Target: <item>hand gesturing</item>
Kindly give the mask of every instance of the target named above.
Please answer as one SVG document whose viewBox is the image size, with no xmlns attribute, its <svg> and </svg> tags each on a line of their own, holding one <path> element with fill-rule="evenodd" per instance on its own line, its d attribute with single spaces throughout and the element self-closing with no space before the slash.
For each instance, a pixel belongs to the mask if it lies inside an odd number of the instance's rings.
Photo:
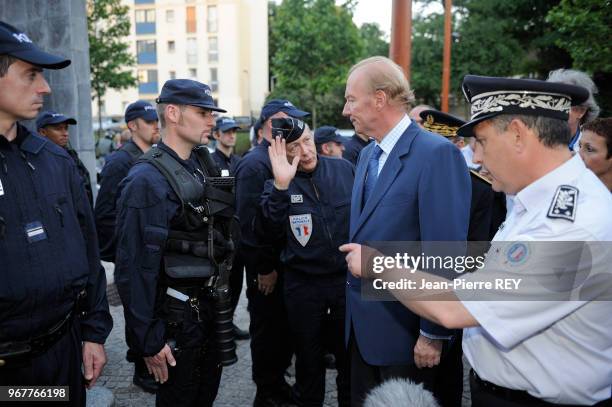
<svg viewBox="0 0 612 407">
<path fill-rule="evenodd" d="M 269 155 L 274 176 L 274 184 L 277 189 L 284 190 L 288 189 L 289 184 L 295 176 L 299 161 L 299 156 L 294 157 L 292 163 L 289 163 L 287 159 L 286 148 L 286 141 L 280 137 L 276 137 L 268 148 Z"/>
</svg>

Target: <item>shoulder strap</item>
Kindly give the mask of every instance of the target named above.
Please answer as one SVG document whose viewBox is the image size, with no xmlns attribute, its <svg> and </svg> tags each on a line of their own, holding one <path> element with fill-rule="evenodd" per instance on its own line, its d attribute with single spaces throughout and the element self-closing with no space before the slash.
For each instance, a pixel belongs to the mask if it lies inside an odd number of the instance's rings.
<svg viewBox="0 0 612 407">
<path fill-rule="evenodd" d="M 203 146 L 197 146 L 193 151 L 200 165 L 206 174 L 208 176 L 215 177 L 219 177 L 221 174 L 219 167 L 212 157 L 207 147 Z"/>
<path fill-rule="evenodd" d="M 142 155 L 139 161 L 148 162 L 157 168 L 165 177 L 181 201 L 181 207 L 186 202 L 197 202 L 202 196 L 204 191 L 202 185 L 173 157 L 154 145 L 148 152 Z"/>
<path fill-rule="evenodd" d="M 133 160 L 135 160 L 139 158 L 143 155 L 143 153 L 140 149 L 134 142 L 130 140 L 130 141 L 124 144 L 120 149 L 121 150 L 127 152 Z"/>
</svg>

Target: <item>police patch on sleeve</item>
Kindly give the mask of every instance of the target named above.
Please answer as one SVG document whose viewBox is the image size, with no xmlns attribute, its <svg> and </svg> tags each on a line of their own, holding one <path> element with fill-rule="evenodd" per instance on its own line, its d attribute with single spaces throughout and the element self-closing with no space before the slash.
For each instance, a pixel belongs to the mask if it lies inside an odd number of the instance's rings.
<svg viewBox="0 0 612 407">
<path fill-rule="evenodd" d="M 301 214 L 299 215 L 289 216 L 290 227 L 292 232 L 294 236 L 303 247 L 305 247 L 309 240 L 312 234 L 312 218 L 311 214 Z"/>
<path fill-rule="evenodd" d="M 562 185 L 558 187 L 548 212 L 547 217 L 552 218 L 562 218 L 573 222 L 575 220 L 575 216 L 578 194 L 578 189 L 572 186 L 566 185 Z"/>
</svg>

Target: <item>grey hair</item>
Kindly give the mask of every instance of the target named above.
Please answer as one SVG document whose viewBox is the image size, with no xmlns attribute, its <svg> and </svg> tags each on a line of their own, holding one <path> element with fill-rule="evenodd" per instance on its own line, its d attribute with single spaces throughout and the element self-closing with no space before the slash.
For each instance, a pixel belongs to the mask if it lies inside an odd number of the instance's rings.
<svg viewBox="0 0 612 407">
<path fill-rule="evenodd" d="M 517 119 L 523 122 L 529 128 L 535 132 L 539 140 L 547 147 L 566 146 L 570 143 L 571 133 L 568 122 L 560 119 L 540 116 L 503 114 L 502 114 L 489 119 L 490 123 L 500 132 L 506 131 L 508 126 L 512 120 Z"/>
<path fill-rule="evenodd" d="M 588 99 L 579 106 L 587 107 L 587 112 L 583 117 L 580 124 L 588 123 L 598 117 L 600 112 L 600 108 L 595 100 L 594 95 L 598 93 L 598 88 L 588 74 L 581 71 L 570 69 L 565 69 L 561 68 L 550 72 L 547 81 L 552 82 L 563 83 L 582 87 L 587 89 L 589 93 Z"/>
</svg>

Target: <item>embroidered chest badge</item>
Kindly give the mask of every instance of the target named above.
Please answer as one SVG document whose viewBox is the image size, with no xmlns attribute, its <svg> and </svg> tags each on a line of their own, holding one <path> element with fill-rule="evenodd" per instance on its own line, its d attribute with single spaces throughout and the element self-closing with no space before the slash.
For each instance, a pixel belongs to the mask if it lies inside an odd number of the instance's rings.
<svg viewBox="0 0 612 407">
<path fill-rule="evenodd" d="M 552 218 L 561 218 L 573 222 L 575 219 L 578 195 L 578 189 L 572 186 L 566 185 L 562 185 L 558 187 L 548 212 L 547 217 Z"/>
<path fill-rule="evenodd" d="M 294 236 L 299 243 L 304 247 L 305 247 L 309 240 L 312 234 L 312 226 L 313 228 L 312 218 L 311 214 L 302 214 L 298 215 L 289 216 L 289 221 L 291 230 Z"/>
<path fill-rule="evenodd" d="M 292 204 L 299 203 L 303 203 L 303 195 L 301 194 L 295 194 L 291 195 L 291 202 Z"/>
</svg>

